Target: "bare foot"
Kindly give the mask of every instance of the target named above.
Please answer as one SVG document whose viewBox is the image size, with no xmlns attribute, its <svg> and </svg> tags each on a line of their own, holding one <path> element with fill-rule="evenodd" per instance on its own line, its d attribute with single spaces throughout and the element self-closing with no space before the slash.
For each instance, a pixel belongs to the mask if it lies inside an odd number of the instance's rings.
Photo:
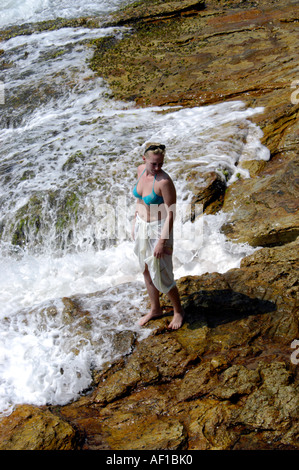
<svg viewBox="0 0 299 470">
<path fill-rule="evenodd" d="M 177 330 L 178 329 L 182 326 L 184 319 L 184 312 L 182 311 L 183 312 L 174 313 L 174 314 L 173 318 L 171 322 L 168 326 L 169 329 Z"/>
<path fill-rule="evenodd" d="M 141 326 L 145 325 L 146 323 L 155 318 L 157 318 L 163 315 L 162 311 L 156 313 L 151 311 L 140 319 L 138 323 L 139 323 L 140 327 Z"/>
</svg>

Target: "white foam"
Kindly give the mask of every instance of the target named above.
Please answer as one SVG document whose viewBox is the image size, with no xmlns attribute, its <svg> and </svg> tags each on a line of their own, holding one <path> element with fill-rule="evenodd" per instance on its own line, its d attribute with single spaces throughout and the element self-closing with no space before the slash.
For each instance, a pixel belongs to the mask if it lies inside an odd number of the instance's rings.
<svg viewBox="0 0 299 470">
<path fill-rule="evenodd" d="M 0 409 L 5 414 L 9 414 L 16 403 L 29 403 L 37 405 L 54 404 L 64 404 L 78 397 L 83 390 L 88 388 L 91 382 L 91 366 L 100 368 L 111 359 L 117 359 L 120 352 L 112 346 L 118 333 L 125 329 L 133 334 L 139 334 L 141 339 L 148 334 L 148 330 L 140 332 L 136 324 L 136 312 L 142 303 L 143 297 L 137 286 L 133 289 L 128 286 L 105 290 L 100 297 L 91 297 L 81 298 L 81 308 L 87 308 L 90 314 L 88 327 L 80 326 L 80 318 L 74 317 L 71 322 L 64 319 L 64 306 L 61 301 L 57 301 L 45 303 L 28 312 L 24 311 L 12 316 L 1 322 L 0 340 Z M 129 353 L 131 344 L 128 340 L 128 345 L 121 353 Z"/>
<path fill-rule="evenodd" d="M 158 108 L 139 109 L 132 103 L 115 102 L 109 98 L 109 91 L 104 81 L 89 70 L 86 61 L 93 52 L 82 44 L 82 40 L 112 33 L 111 30 L 85 30 L 78 28 L 49 32 L 10 39 L 3 46 L 14 65 L 6 74 L 7 97 L 35 94 L 46 84 L 52 91 L 51 100 L 47 95 L 33 105 L 25 98 L 18 109 L 18 120 L 0 130 L 1 146 L 0 181 L 1 185 L 0 304 L 0 412 L 18 403 L 63 404 L 76 397 L 91 383 L 91 369 L 115 357 L 114 338 L 119 331 L 128 331 L 138 335 L 148 334 L 136 326 L 137 319 L 146 309 L 142 279 L 133 251 L 129 219 L 135 203 L 132 192 L 145 141 L 163 141 L 167 147 L 165 167 L 175 182 L 180 206 L 188 205 L 193 195 L 185 174 L 190 167 L 201 172 L 217 171 L 230 185 L 238 176 L 249 177 L 236 166 L 242 159 L 267 159 L 270 153 L 260 144 L 261 132 L 249 119 L 262 108 L 249 109 L 240 101 L 189 109 L 180 109 L 162 114 Z M 229 243 L 219 229 L 226 219 L 225 213 L 212 216 L 204 216 L 192 224 L 188 220 L 182 229 L 179 218 L 176 222 L 174 264 L 176 277 L 216 271 L 221 272 L 238 266 L 242 257 L 252 252 L 251 247 Z M 74 336 L 71 325 L 64 323 L 61 297 L 83 294 L 83 306 L 91 313 L 92 321 L 87 337 L 79 329 Z M 13 234 L 21 220 L 16 211 L 23 210 L 23 218 L 34 212 L 37 203 L 41 216 L 38 226 L 27 227 L 27 244 L 21 248 L 12 244 Z M 60 211 L 69 194 L 76 196 L 77 206 L 69 209 L 69 220 L 64 220 L 63 230 L 58 230 Z M 65 164 L 78 150 L 83 156 L 65 170 Z M 9 116 L 13 115 L 14 106 L 8 98 L 3 111 Z M 31 1 L 33 15 L 37 15 L 42 3 Z M 52 305 L 58 310 L 55 316 L 45 313 Z M 87 297 L 95 291 L 104 291 L 100 297 Z M 31 201 L 32 205 L 27 214 L 26 204 Z M 12 4 L 21 11 L 21 2 Z M 62 54 L 55 55 L 58 46 Z"/>
<path fill-rule="evenodd" d="M 89 16 L 104 15 L 113 11 L 126 4 L 132 3 L 133 0 L 129 1 L 119 0 L 103 0 L 99 1 L 93 0 L 87 0 L 83 2 L 80 0 L 74 0 L 70 2 L 66 0 L 0 0 L 1 17 L 0 20 L 0 27 L 4 27 L 11 25 L 50 20 L 58 18 L 71 18 L 83 16 Z"/>
</svg>

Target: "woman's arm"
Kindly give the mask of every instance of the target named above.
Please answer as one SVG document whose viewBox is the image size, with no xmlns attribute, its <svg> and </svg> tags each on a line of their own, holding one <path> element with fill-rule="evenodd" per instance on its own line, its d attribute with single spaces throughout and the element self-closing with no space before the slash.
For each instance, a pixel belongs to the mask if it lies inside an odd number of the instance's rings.
<svg viewBox="0 0 299 470">
<path fill-rule="evenodd" d="M 136 203 L 136 207 L 132 223 L 131 234 L 132 239 L 134 242 L 135 238 L 135 226 L 137 213 L 138 213 L 137 209 L 137 205 Z"/>
<path fill-rule="evenodd" d="M 164 200 L 164 206 L 167 213 L 166 219 L 162 229 L 160 238 L 154 250 L 154 256 L 158 257 L 162 257 L 165 253 L 165 244 L 169 238 L 169 234 L 173 228 L 174 218 L 175 220 L 176 200 L 176 191 L 173 183 L 170 178 L 165 180 L 161 186 L 161 190 L 162 196 Z"/>
</svg>

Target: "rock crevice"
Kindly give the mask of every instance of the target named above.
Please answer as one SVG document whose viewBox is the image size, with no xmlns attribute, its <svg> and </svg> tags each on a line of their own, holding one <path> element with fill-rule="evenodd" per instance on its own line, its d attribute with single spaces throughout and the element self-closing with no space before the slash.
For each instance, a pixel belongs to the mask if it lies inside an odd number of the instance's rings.
<svg viewBox="0 0 299 470">
<path fill-rule="evenodd" d="M 202 175 L 190 174 L 189 181 L 194 191 L 194 201 L 203 202 L 205 212 L 212 213 L 220 209 L 230 214 L 230 219 L 222 229 L 228 238 L 236 242 L 248 243 L 259 249 L 242 261 L 240 268 L 223 273 L 207 273 L 201 276 L 188 276 L 177 281 L 186 314 L 185 323 L 179 331 L 170 332 L 167 328 L 171 307 L 162 296 L 164 317 L 151 322 L 153 330 L 149 337 L 133 346 L 130 354 L 104 370 L 94 372 L 94 388 L 74 403 L 59 407 L 43 407 L 19 406 L 10 416 L 0 420 L 0 448 L 5 449 L 54 449 L 127 450 L 131 449 L 246 450 L 298 450 L 298 432 L 299 386 L 298 363 L 294 348 L 299 340 L 298 287 L 298 101 L 294 93 L 298 60 L 297 37 L 298 5 L 291 0 L 245 2 L 207 1 L 203 10 L 201 1 L 147 1 L 135 3 L 109 19 L 109 24 L 125 24 L 132 27 L 121 39 L 102 39 L 94 43 L 95 51 L 91 67 L 107 80 L 116 99 L 135 100 L 138 106 L 155 105 L 201 106 L 239 97 L 250 107 L 264 107 L 264 112 L 251 118 L 264 132 L 262 142 L 271 152 L 270 162 L 241 162 L 248 169 L 252 178 L 240 179 L 226 188 L 215 174 L 206 175 L 206 184 L 202 186 Z"/>
</svg>

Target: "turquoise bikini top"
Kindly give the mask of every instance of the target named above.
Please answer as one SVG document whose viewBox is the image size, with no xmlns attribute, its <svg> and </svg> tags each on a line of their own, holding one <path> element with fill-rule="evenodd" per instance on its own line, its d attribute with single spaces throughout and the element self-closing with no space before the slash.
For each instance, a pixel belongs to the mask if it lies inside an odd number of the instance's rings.
<svg viewBox="0 0 299 470">
<path fill-rule="evenodd" d="M 143 200 L 145 204 L 149 205 L 154 204 L 162 204 L 164 201 L 163 197 L 156 194 L 154 190 L 154 186 L 156 178 L 156 175 L 155 175 L 153 183 L 152 192 L 148 195 L 144 197 L 141 196 L 137 191 L 137 186 L 139 181 L 145 170 L 144 170 L 142 174 L 140 176 L 133 190 L 133 194 L 135 197 Z"/>
</svg>

